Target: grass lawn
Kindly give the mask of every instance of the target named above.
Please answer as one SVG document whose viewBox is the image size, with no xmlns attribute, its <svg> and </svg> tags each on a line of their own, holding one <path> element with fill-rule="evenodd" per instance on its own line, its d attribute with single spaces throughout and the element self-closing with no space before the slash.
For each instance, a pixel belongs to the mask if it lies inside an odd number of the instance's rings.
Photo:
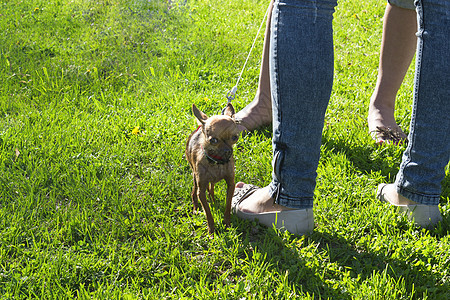
<svg viewBox="0 0 450 300">
<path fill-rule="evenodd" d="M 196 125 L 190 109 L 192 102 L 208 114 L 217 114 L 226 102 L 224 95 L 235 83 L 268 4 L 268 0 L 184 0 L 168 2 L 164 0 L 34 1 L 0 1 L 0 299 L 61 299 L 65 298 L 96 299 L 450 299 L 450 260 L 449 215 L 450 178 L 447 170 L 440 205 L 444 220 L 435 230 L 423 230 L 415 227 L 403 216 L 374 199 L 378 182 L 393 182 L 404 148 L 395 146 L 375 146 L 367 132 L 366 119 L 368 102 L 375 84 L 385 2 L 381 0 L 341 0 L 335 14 L 335 81 L 324 128 L 315 202 L 316 228 L 310 236 L 298 237 L 233 217 L 231 229 L 221 225 L 225 202 L 225 183 L 218 184 L 213 214 L 218 228 L 215 237 L 208 236 L 204 214 L 192 214 L 190 169 L 184 157 L 185 140 Z M 271 129 L 266 127 L 241 137 L 236 147 L 236 180 L 262 185 L 269 184 L 271 168 Z M 252 100 L 257 86 L 262 45 L 261 36 L 245 70 L 234 105 L 239 110 Z M 411 68 L 398 95 L 396 117 L 402 128 L 408 132 L 414 72 Z"/>
</svg>

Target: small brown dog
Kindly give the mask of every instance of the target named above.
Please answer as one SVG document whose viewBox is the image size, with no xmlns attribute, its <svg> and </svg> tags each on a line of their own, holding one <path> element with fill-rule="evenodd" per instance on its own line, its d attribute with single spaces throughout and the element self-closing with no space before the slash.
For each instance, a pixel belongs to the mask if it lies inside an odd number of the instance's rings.
<svg viewBox="0 0 450 300">
<path fill-rule="evenodd" d="M 230 226 L 231 203 L 235 187 L 235 167 L 233 155 L 233 146 L 237 141 L 239 137 L 239 131 L 234 117 L 235 111 L 230 102 L 224 110 L 223 115 L 216 115 L 209 118 L 194 105 L 192 107 L 193 114 L 197 119 L 200 126 L 189 137 L 187 141 L 185 155 L 192 169 L 194 185 L 192 193 L 192 200 L 194 208 L 194 213 L 198 208 L 198 199 L 200 199 L 201 204 L 206 215 L 208 226 L 208 230 L 210 234 L 214 233 L 214 222 L 206 196 L 207 189 L 213 202 L 214 202 L 214 184 L 223 179 L 226 181 L 227 187 L 226 206 L 224 218 L 224 225 Z"/>
</svg>

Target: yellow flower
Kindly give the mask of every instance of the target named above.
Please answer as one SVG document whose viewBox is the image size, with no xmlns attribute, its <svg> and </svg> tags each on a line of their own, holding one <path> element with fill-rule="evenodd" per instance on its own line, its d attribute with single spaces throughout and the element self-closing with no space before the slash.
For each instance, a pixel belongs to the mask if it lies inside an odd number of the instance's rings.
<svg viewBox="0 0 450 300">
<path fill-rule="evenodd" d="M 34 12 L 38 11 L 39 9 L 37 6 L 34 10 Z"/>
<path fill-rule="evenodd" d="M 135 135 L 137 135 L 139 131 L 140 127 L 138 126 L 136 126 L 132 131 L 131 133 Z"/>
</svg>

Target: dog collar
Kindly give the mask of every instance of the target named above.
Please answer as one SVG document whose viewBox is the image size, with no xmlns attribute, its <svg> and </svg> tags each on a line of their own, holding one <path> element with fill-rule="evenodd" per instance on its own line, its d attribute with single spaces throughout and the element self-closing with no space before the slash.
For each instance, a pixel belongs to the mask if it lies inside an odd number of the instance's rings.
<svg viewBox="0 0 450 300">
<path fill-rule="evenodd" d="M 212 156 L 208 155 L 206 151 L 204 149 L 204 154 L 210 163 L 215 164 L 225 164 L 229 162 L 229 160 L 224 160 L 223 158 L 216 156 Z"/>
<path fill-rule="evenodd" d="M 225 164 L 229 162 L 229 160 L 226 160 L 219 156 L 212 155 L 208 155 L 207 151 L 202 147 L 203 152 L 209 163 L 214 164 Z"/>
</svg>

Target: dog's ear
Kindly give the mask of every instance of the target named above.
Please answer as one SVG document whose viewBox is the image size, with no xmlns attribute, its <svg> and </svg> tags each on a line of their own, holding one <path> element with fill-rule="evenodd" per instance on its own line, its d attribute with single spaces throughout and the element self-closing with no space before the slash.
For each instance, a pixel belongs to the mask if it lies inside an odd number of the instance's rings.
<svg viewBox="0 0 450 300">
<path fill-rule="evenodd" d="M 202 112 L 193 104 L 192 106 L 192 110 L 194 115 L 197 119 L 199 123 L 199 125 L 203 125 L 208 118 L 208 116 Z"/>
<path fill-rule="evenodd" d="M 228 103 L 223 112 L 223 115 L 226 115 L 234 119 L 235 110 L 231 103 Z"/>
</svg>

